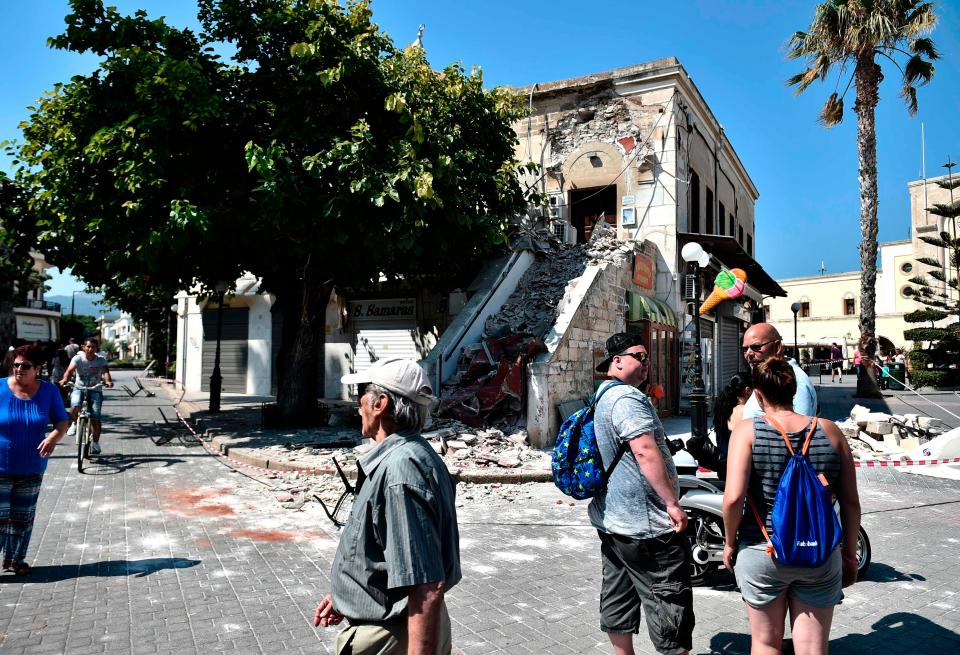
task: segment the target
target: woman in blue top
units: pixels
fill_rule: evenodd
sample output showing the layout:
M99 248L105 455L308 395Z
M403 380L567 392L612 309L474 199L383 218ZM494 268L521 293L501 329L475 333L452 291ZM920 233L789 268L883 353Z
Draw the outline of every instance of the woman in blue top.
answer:
M3 557L3 569L27 576L31 567L24 561L32 532L36 505L47 460L66 432L69 422L60 394L55 385L40 379L39 369L44 358L42 350L34 346L21 346L15 350L10 376L0 386L0 551ZM55 428L48 433L47 429L51 422Z

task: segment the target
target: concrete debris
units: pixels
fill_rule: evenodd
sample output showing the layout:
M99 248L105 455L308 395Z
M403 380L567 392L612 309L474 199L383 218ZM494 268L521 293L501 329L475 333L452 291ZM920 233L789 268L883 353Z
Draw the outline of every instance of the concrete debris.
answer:
M908 453L922 453L930 448L920 449L950 428L939 419L914 414L894 415L881 412L874 412L863 406L855 405L851 411L849 418L837 422L838 427L847 439L854 458L862 460L891 460L931 458L929 454L919 458L909 456Z

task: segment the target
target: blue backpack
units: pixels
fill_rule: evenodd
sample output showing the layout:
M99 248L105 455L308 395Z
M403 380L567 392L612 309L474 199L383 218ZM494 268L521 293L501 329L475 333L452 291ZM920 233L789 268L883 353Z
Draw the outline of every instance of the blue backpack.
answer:
M565 494L579 500L595 497L605 489L609 475L619 462L627 448L627 444L622 444L609 468L604 469L600 450L597 443L594 425L594 412L599 399L607 390L624 383L614 380L596 393L590 400L588 404L567 418L559 430L552 458L552 471L554 484Z
M772 417L762 416L768 423L779 431L792 455L780 477L771 515L771 525L774 535L769 535L754 503L748 496L749 503L764 535L768 542L767 551L783 564L796 567L818 567L824 564L842 540L842 529L824 480L818 475L806 454L818 420L814 419L800 454L795 452L783 428Z

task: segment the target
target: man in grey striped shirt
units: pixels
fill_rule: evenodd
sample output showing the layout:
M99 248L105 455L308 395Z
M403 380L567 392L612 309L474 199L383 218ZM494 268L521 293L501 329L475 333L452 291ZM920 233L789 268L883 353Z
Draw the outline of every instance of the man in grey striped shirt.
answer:
M358 460L357 494L350 518L343 530L331 572L331 590L318 605L314 625L333 626L347 618L350 625L337 636L337 653L366 654L447 654L451 652L450 623L443 594L461 580L459 540L453 483L444 463L420 434L434 397L425 371L412 360L381 360L366 371L342 377L343 384L358 384L363 436L373 439L377 445Z

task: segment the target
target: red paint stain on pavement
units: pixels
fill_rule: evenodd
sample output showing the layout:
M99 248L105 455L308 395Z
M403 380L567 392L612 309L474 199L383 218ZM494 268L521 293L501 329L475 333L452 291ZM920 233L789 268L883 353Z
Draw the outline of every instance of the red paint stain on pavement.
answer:
M186 515L215 516L231 516L235 514L235 510L226 504L218 503L205 503L204 501L220 498L222 490L202 491L194 489L176 489L164 493L165 509Z
M212 543L210 539L206 538L196 538L193 542L197 547L207 549L212 549Z
M296 541L299 535L293 532L280 530L239 529L228 532L228 535L236 537L243 537L265 542L291 542Z
M228 505L220 504L210 504L208 505L198 505L192 509L195 513L207 516L227 516L234 515L235 513L234 509Z

